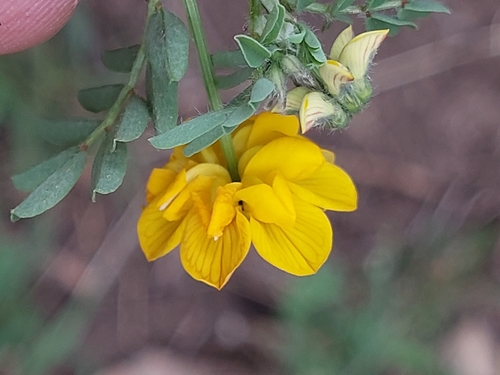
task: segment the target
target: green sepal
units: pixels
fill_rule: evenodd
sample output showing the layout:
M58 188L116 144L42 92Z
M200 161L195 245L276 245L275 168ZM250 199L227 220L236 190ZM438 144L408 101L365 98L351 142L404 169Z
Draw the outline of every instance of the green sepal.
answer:
M117 99L124 85L120 84L115 84L111 85L108 85L80 90L78 94L78 100L82 107L87 110L94 113L98 113L110 109L113 105Z
M66 146L74 145L83 141L98 127L101 122L100 120L88 119L79 119L50 120L44 120L38 128L37 133L48 142L55 145Z
M127 162L127 151L125 143L114 141L114 132L109 132L101 144L93 162L91 177L91 181L92 201L95 202L96 194L108 194L117 190L122 183L126 172Z
M132 68L138 52L140 48L140 45L135 45L129 47L111 50L105 51L101 59L105 67L112 71L124 73L128 73L131 72Z
M271 56L271 52L269 50L256 40L246 35L236 35L234 38L238 45L246 61L248 66L252 68L258 68Z
M232 68L243 67L247 66L247 64L241 50L235 50L233 51L225 51L213 53L211 56L212 65L216 68Z
M146 88L148 104L157 134L161 134L169 130L173 129L177 126L178 112L178 82L172 81L171 83L166 75L159 76L155 76L149 64L148 64L146 69Z
M117 126L117 131L114 139L114 143L119 142L130 142L140 137L145 130L149 121L149 111L146 102L141 98L133 94L128 101Z
M248 67L239 70L229 75L225 76L216 76L215 81L216 87L221 90L228 89L236 86L248 80L252 75L253 71L254 70Z
M36 187L32 193L20 204L11 211L11 221L16 221L22 218L27 218L36 216L46 211L54 206L66 196L76 183L82 173L85 166L87 152L81 151L78 147L74 147L65 151L67 153L60 159L65 161L56 167L52 173L48 174L46 169L46 179ZM43 173L39 173L40 178Z
M189 35L185 25L180 19L173 14L160 8L150 17L146 31L145 44L146 57L150 63L155 76L168 75L169 81L179 81L184 75L187 69L189 48Z

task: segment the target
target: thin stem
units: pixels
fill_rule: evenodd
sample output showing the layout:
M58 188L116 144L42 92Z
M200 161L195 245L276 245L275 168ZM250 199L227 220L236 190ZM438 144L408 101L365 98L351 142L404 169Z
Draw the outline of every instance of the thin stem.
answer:
M103 133L108 131L115 121L121 111L124 104L130 97L133 93L134 88L137 82L145 62L145 53L144 44L143 42L134 61L128 81L123 87L113 105L108 112L105 118L101 123L88 137L80 146L81 150L85 150L97 140ZM150 0L148 4L148 12L146 22L146 28L150 17L152 15L159 3L159 0Z
M212 62L208 51L202 27L200 14L196 0L183 0L184 5L186 10L196 49L197 49L200 66L204 82L205 89L209 100L211 110L215 111L223 109L223 105L217 90L215 83L215 79ZM230 135L224 135L220 140L223 152L226 159L228 170L233 181L239 181L239 177L237 164L237 160L233 144Z

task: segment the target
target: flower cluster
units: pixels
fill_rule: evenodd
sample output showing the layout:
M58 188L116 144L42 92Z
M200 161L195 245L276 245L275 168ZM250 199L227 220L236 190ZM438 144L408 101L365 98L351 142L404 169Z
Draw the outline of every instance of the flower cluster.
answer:
M324 210L354 211L357 204L357 193L351 178L335 164L333 152L323 150L310 140L298 135L299 123L296 117L264 112L245 122L233 133L232 140L235 149L241 181L232 181L218 142L187 159L180 148L176 148L166 166L153 170L147 184L147 203L138 222L138 233L141 246L148 260L153 260L165 255L180 244L180 257L185 270L194 278L221 290L246 256L252 243L259 254L272 265L291 274L302 276L315 273L326 260L332 248L332 228Z
M314 127L345 128L348 124L352 114L360 111L371 99L373 91L368 76L369 67L378 48L387 36L389 30L379 30L367 32L355 36L350 25L337 37L332 46L329 55L330 59L324 64L319 67L319 78L324 86L323 90L308 86L299 86L288 92L284 113L298 113L303 133Z

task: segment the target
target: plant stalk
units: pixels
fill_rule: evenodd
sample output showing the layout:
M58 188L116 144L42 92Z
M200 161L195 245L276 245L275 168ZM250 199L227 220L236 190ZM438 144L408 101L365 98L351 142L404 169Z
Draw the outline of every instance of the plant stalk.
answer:
M215 84L215 79L212 62L208 50L202 26L198 5L196 0L183 0L196 49L198 54L199 62L204 82L205 89L209 100L211 111L217 111L222 109L223 105ZM238 165L233 143L230 135L224 135L220 140L222 148L227 164L228 170L233 181L239 181Z
M134 61L128 80L120 92L118 97L108 112L105 118L101 123L88 137L80 146L80 150L85 150L89 147L105 132L109 131L110 127L113 125L122 109L123 105L130 97L133 93L134 88L137 82L145 62L145 54L144 43L143 41ZM150 0L148 3L148 11L145 28L145 31L150 17L154 12L159 3L159 0Z

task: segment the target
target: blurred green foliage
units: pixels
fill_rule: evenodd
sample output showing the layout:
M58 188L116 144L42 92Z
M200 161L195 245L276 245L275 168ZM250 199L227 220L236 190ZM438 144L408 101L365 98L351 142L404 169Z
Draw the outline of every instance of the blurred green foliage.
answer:
M76 367L77 359L73 356L81 341L89 320L93 313L93 306L73 299L58 310L57 314L51 316L34 300L38 298L36 284L42 273L41 266L50 255L47 251L54 240L53 223L49 220L24 224L11 233L11 226L5 224L6 214L0 217L0 373L12 375L39 375L48 373L62 364L69 363L69 367ZM67 101L73 94L88 74L84 67L89 61L91 46L91 30L85 7L80 7L66 27L49 42L24 52L0 57L0 143L2 147L2 168L8 173L25 169L53 152L54 146L40 140L40 131L44 129L42 117L59 117L72 107L72 103ZM0 197L0 211L4 213L13 205L8 194L10 189L4 189Z
M430 229L411 244L380 246L369 255L362 270L338 266L334 268L326 266L314 277L297 280L290 294L282 303L282 316L287 325L290 340L285 349L285 362L291 374L306 375L338 374L347 375L378 374L448 374L439 359L438 344L459 314L464 311L478 309L487 304L493 304L500 308L500 289L497 281L488 272L493 249L499 233L497 224L480 230L448 235ZM342 263L336 258L337 265Z

